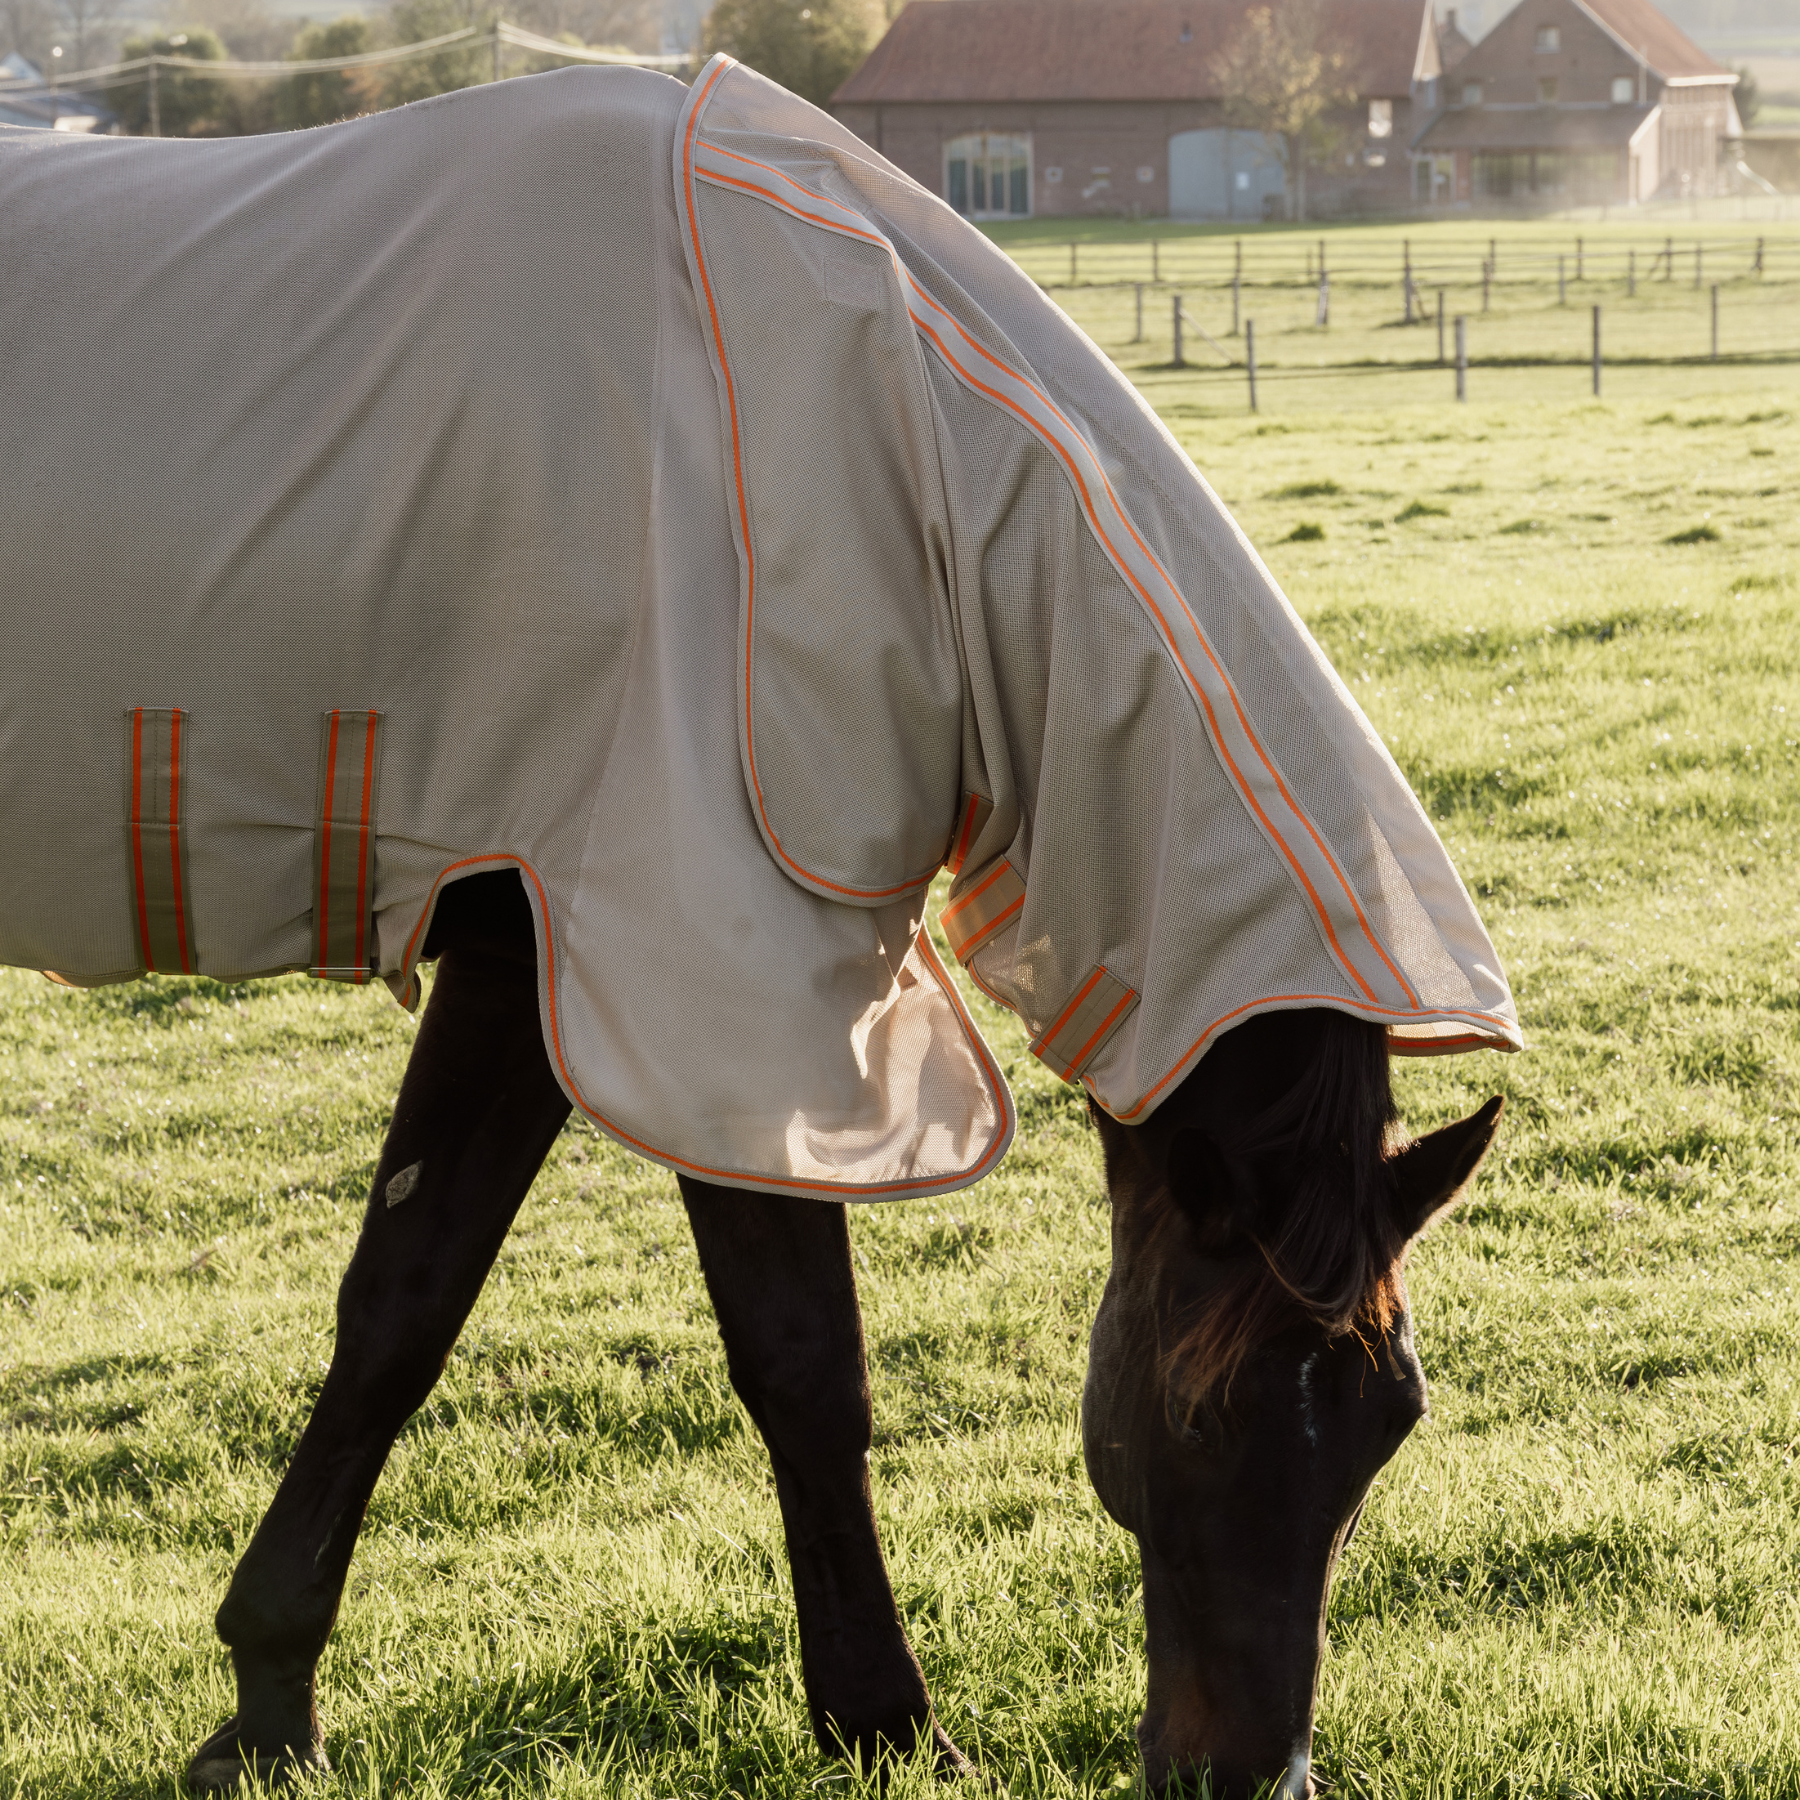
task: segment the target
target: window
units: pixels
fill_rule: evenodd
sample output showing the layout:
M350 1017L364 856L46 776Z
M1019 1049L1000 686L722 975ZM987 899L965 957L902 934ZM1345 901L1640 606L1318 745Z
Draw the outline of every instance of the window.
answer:
M1466 106L1481 106L1483 98L1483 92L1481 84L1477 82L1464 83L1462 90L1462 103Z
M1369 103L1368 134L1371 138L1389 138L1393 132L1393 103L1391 99L1371 99Z
M1630 104L1634 97L1634 82L1631 76L1616 76L1611 81L1611 99L1614 104Z
M1556 78L1552 77L1538 78L1537 87L1538 99L1540 103L1553 103L1557 98L1558 84Z
M1560 29L1555 26L1541 26L1536 29L1534 47L1536 54L1554 54L1560 50Z
M1026 217L1030 215L1030 137L980 133L956 138L945 146L945 196L954 210L970 218Z

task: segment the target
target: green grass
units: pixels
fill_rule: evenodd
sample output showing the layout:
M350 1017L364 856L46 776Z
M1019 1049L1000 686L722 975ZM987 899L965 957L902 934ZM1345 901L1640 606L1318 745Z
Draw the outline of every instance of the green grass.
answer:
M1406 1121L1421 1130L1504 1090L1510 1123L1470 1205L1419 1246L1411 1280L1434 1411L1382 1478L1333 1596L1316 1749L1335 1793L1374 1796L1800 1796L1800 1201L1794 1181L1800 1066L1800 527L1800 380L1776 370L1757 389L1594 404L1491 390L1469 404L1248 418L1150 373L1145 385L1263 552L1409 773L1485 912L1516 986L1531 1052L1399 1065ZM300 1429L330 1353L333 1298L414 1026L377 993L173 980L77 995L0 971L0 1797L172 1796L185 1755L231 1706L210 1615ZM341 1794L623 1796L874 1792L819 1760L806 1731L777 1511L762 1452L732 1397L673 1183L583 1129L563 1135L431 1404L408 1426L378 1491L322 1684ZM1018 1796L1096 1796L1130 1788L1144 1675L1135 1558L1081 1473L1075 1405L1108 1249L1099 1160L1080 1108L977 996L1021 1099L1021 1136L1002 1170L968 1194L854 1213L879 1417L874 1480L900 1602L951 1731Z

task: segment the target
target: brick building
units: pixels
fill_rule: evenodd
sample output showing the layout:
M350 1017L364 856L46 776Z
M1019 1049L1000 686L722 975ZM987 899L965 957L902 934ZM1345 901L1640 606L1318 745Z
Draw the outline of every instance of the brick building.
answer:
M1445 107L1413 139L1416 200L1443 205L1465 204L1487 209L1598 203L1631 204L1659 197L1713 194L1729 187L1721 162L1722 145L1743 135L1731 93L1738 79L1699 49L1647 0L1524 0L1458 62L1444 84Z
M1286 179L1280 145L1260 133L1227 128L1212 64L1257 0L911 0L863 65L834 96L833 111L852 131L968 216L985 219L1095 215L1257 219L1284 216ZM1316 216L1341 216L1407 206L1413 193L1407 145L1440 104L1437 32L1430 0L1323 0L1325 42L1343 53L1355 100L1333 118L1333 149L1306 169L1307 210Z

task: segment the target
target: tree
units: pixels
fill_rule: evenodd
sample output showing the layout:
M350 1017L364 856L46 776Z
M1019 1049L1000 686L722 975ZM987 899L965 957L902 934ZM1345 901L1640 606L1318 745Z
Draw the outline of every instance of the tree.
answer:
M381 106L394 106L490 81L494 72L493 42L476 40L469 45L459 44L430 55L389 64L382 69ZM501 9L490 0L392 0L383 37L388 45L398 46L421 42L471 26L484 29L491 26Z
M128 133L177 137L220 134L230 130L231 99L227 82L163 65L127 77L106 98ZM127 61L150 56L176 57L197 65L225 59L225 46L214 32L198 25L189 30L131 37L120 47L120 60Z
M315 72L290 76L282 84L277 111L284 127L294 129L326 124L366 112L378 105L381 88L378 69ZM377 48L374 29L367 17L349 14L333 22L305 25L296 35L286 57L291 61L307 61L363 54Z
M1247 11L1234 35L1212 60L1211 74L1222 95L1226 124L1264 132L1280 141L1291 217L1304 221L1306 214L1305 172L1309 154L1323 148L1332 136L1328 115L1356 98L1346 77L1347 58L1325 40L1321 0L1275 0Z
M704 43L707 53L725 52L816 105L822 106L863 61L869 47L869 21L861 0L718 0L705 26Z
M1746 65L1742 65L1736 71L1738 79L1733 95L1740 122L1747 129L1753 125L1760 109L1760 93L1754 70Z

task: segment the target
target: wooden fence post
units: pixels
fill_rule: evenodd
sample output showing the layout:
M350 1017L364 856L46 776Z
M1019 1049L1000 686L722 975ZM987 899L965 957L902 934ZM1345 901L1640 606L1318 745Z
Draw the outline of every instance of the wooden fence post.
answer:
M1135 284L1135 327L1133 343L1141 343L1143 339L1143 308L1144 284L1140 282Z
M1717 362L1719 355L1719 285L1715 283L1711 289L1711 360Z
M1437 291L1437 362L1439 367L1444 367L1446 360L1446 338L1445 334L1446 318L1445 314L1446 292L1441 286Z
M1602 383L1602 308L1596 303L1592 309L1592 391L1595 397L1600 396Z
M1467 351L1466 316L1458 315L1455 320L1456 378L1456 397L1459 402L1467 401Z
M1257 383L1257 369L1253 319L1245 322L1246 363L1248 376L1250 410L1254 412L1258 411Z
M1172 363L1175 368L1184 368L1182 298L1178 291L1173 297L1172 306L1172 334L1173 350Z
M1566 259L1563 255L1557 257L1558 271L1559 306L1566 306L1567 302Z
M1636 264L1635 249L1628 250L1628 269L1627 273L1628 289L1628 297L1635 297L1637 280L1636 275Z
M1234 272L1232 281L1233 320L1232 335L1239 335L1241 311L1241 271Z

